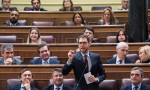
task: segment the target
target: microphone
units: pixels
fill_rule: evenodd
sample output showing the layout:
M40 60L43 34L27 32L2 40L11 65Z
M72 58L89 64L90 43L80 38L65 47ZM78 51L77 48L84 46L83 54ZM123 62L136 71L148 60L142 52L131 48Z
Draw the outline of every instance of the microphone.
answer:
M76 90L80 82L82 77L83 77L85 71L88 65L88 63L86 63L86 65L82 73L78 83L77 84L75 88L75 90Z

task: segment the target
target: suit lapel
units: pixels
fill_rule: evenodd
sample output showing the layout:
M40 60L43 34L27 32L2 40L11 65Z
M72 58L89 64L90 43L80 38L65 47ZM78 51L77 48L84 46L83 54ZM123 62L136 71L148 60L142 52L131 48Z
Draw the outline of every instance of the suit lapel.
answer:
M95 62L94 57L94 55L93 57L89 51L89 54L91 62L91 67L90 72L92 69L93 64L94 66L94 60Z
M0 64L2 64L3 66L4 62L4 58L2 57L1 59L0 57L1 61L0 59Z
M21 84L20 84L16 86L15 89L16 90L20 90L21 86Z

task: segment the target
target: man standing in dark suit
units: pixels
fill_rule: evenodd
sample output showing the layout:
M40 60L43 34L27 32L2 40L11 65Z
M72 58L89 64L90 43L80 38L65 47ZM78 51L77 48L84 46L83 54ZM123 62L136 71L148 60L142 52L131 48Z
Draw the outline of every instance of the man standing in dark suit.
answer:
M32 79L33 81L33 76L30 70L26 69L25 69L21 71L19 75L19 78L21 82L21 84L16 85L8 87L8 90L39 90L35 88L31 85Z
M129 47L127 43L125 42L122 42L118 43L116 47L117 55L117 56L111 59L107 60L106 64L122 64L131 63L135 63L135 61L128 58L126 56L128 52Z
M43 64L41 65L50 64L60 64L60 61L53 58L50 58L50 54L49 47L45 42L44 44L40 44L38 48L38 52L40 56L40 58L38 58L31 60L30 64Z
M90 40L89 42L89 37L86 35L81 35L80 37L79 35L78 42L78 46L80 50L79 52L75 53L75 51L71 50L68 52L68 58L69 58L67 62L64 66L62 70L62 74L65 75L67 75L72 69L74 70L75 78L74 89L77 90L99 90L99 84L106 78L106 74L104 69L99 55L94 53L89 52L89 48L91 44ZM87 83L86 81L84 75L88 73L90 75L87 75ZM91 84L87 84L88 81Z
M64 78L63 80L62 69L61 68L57 68L53 70L52 74L52 78L54 85L48 86L49 87L44 87L44 89L42 90L73 90L73 88L65 85L63 83Z
M143 84L142 81L144 77L144 72L141 68L137 67L133 67L135 68L132 68L130 75L131 84L126 85L120 88L120 90L150 90L150 86L148 85Z
M32 7L31 11L48 11L42 8L40 8L41 3L40 0L31 0L31 1L33 8Z

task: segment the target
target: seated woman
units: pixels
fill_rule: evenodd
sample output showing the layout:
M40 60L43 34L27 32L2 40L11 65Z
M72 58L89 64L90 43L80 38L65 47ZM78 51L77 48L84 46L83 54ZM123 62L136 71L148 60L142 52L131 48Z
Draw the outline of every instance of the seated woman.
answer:
M77 12L79 13L74 13L73 18L72 19L75 26L84 26L85 22L84 24L84 20L81 14L82 13Z
M102 18L99 22L100 25L109 25L118 24L118 20L115 19L117 18L115 18L113 13L111 9L109 8L105 8L103 14Z
M77 10L73 7L73 3L72 0L63 0L63 5L62 9L58 10L61 11L75 11Z
M116 41L117 43L122 42L128 42L128 39L126 34L125 31L121 30L119 32L118 30L116 37Z
M150 46L146 45L139 48L139 57L140 59L136 61L136 64L143 63L150 63Z
M27 42L28 43L33 43L37 44L46 43L46 42L41 40L40 35L38 28L31 28L31 29L28 35Z

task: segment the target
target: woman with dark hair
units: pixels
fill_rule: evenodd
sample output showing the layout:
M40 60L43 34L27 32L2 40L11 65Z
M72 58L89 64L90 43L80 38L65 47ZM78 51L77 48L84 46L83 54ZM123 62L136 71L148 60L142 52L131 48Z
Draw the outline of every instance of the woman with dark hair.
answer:
M104 25L110 25L117 24L118 23L115 17L114 16L114 15L111 9L109 8L105 8L103 13L102 20L100 20L99 24Z
M72 20L74 22L75 26L84 26L85 22L84 24L84 20L81 14L82 13L77 12L79 13L74 13Z
M119 32L118 30L116 37L116 41L117 43L122 42L128 42L128 39L126 34L125 31L121 30Z
M37 44L46 43L46 42L41 40L40 35L38 28L34 28L36 27L32 28L31 29L28 35L27 42L28 43L33 43Z
M77 9L73 8L73 4L72 0L63 0L63 5L62 9L58 10L61 11L77 11L75 10Z

